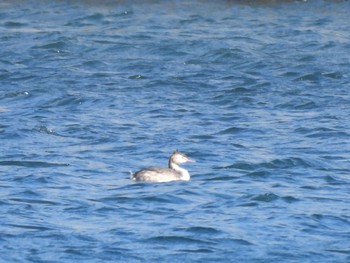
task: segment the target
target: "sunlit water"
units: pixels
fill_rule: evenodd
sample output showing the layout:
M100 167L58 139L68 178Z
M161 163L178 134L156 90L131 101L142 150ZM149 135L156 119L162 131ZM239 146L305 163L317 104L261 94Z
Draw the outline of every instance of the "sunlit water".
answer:
M227 1L190 1L107 2L81 1L3 1L0 5L0 151L0 262L350 262L350 97L349 93L350 45L349 2L310 1L302 2L245 4ZM131 182L128 173L149 166L166 166L168 157L176 148L184 152L198 162L184 166L192 175L191 181L156 184Z

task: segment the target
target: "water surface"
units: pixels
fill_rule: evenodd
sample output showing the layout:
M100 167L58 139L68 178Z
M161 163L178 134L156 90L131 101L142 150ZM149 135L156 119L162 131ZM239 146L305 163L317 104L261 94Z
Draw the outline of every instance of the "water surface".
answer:
M3 1L0 5L0 154L0 253L2 262L287 262L350 262L350 256L350 106L349 84L350 44L349 1L266 2L250 3L223 1L158 2L106 1L100 4L89 1ZM128 173L149 166L166 166L169 155L177 148L198 162L186 166L192 176L191 182L152 184L132 183Z

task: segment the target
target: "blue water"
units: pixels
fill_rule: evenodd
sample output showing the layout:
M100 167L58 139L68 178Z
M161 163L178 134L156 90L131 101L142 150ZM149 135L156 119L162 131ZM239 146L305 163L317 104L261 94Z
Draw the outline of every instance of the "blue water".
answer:
M58 1L1 1L0 13L0 262L346 262L350 262L350 39L349 1L248 2L222 1ZM146 166L166 166L168 157L176 149L182 150L198 162L185 166L193 176L190 182L154 183L134 183L129 178L129 171L136 171Z

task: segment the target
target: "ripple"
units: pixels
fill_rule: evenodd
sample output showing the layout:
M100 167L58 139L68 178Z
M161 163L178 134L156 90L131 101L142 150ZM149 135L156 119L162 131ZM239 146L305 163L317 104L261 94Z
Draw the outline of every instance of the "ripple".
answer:
M51 228L42 226L32 225L16 224L8 224L8 226L15 227L15 228L19 228L31 230L42 231L50 231L54 229Z
M257 202L246 202L241 204L240 204L237 206L244 207L255 207L259 205Z
M276 108L283 109L304 110L310 110L318 108L318 104L314 101L305 99L303 100L295 100L293 99L285 103L276 105Z
M280 198L279 197L279 196L272 193L267 193L263 194L260 194L256 196L254 196L251 200L255 201L264 202L272 202Z
M27 26L28 24L24 22L12 21L8 21L4 23L4 26L8 28L18 28Z
M55 206L59 204L59 203L49 200L40 199L36 199L30 198L32 199L24 198L10 198L9 200L16 202L30 204L37 204L46 205Z
M298 81L310 81L315 82L319 81L321 74L320 72L315 72L313 73L309 73L299 77L294 80Z
M232 93L236 95L243 94L251 93L252 92L251 89L248 88L243 86L237 86L239 87L234 87L228 90L225 90L225 93Z
M247 176L254 177L265 177L269 175L270 173L267 171L253 171L255 172L248 173Z
M245 129L238 127L232 127L225 129L221 131L218 133L217 133L218 135L225 134L233 134L241 132L245 130Z
M7 161L0 161L0 166L19 166L33 168L45 168L54 167L65 166L69 166L69 164L67 163L54 163L39 161L22 161L11 160Z
M127 78L135 80L142 79L146 79L146 77L142 75L138 74L136 75L132 75Z
M330 185L344 185L344 183L347 183L345 181L337 179L330 175L326 175L328 176L324 176L324 180Z
M254 170L257 166L255 165L243 162L236 162L238 163L234 163L234 164L222 167L218 167L218 169L236 169L246 171L250 171Z
M177 250L180 252L191 253L196 253L194 254L201 253L212 253L216 251L212 249L207 249L201 248L203 249L181 249Z
M65 96L57 98L54 99L42 105L43 110L44 109L49 108L66 107L69 106L76 107L82 104L83 100L80 96L72 95L65 95Z
M176 204L183 203L187 203L189 202L185 199L180 197L178 197L171 195L165 195L161 196L155 196L145 197L141 199L147 202L153 202L170 203L168 202L174 203L178 203Z
M63 41L58 41L54 42L42 45L36 46L33 48L48 49L52 49L57 50L64 49L66 47L66 43Z
M223 234L222 232L216 229L211 227L193 226L194 227L190 227L183 229L187 232L200 235L206 234L204 235L218 235Z
M220 175L218 176L211 176L206 178L205 180L208 181L227 181L235 179L236 177L229 175L224 176Z
M338 71L336 71L332 72L322 73L323 76L333 79L339 79L343 78L343 73Z
M345 254L349 254L350 256L350 249L326 249L326 251L338 253Z
M190 139L197 140L210 140L215 138L215 136L214 135L206 134L197 134L199 135L194 135L190 136Z
M29 94L29 92L27 91L16 91L14 92L9 92L5 93L4 97L7 98L13 98L23 96L28 96Z
M36 131L38 131L38 132L47 134L52 135L59 135L53 130L55 129L51 128L41 125L37 126L33 129Z
M330 229L342 231L350 226L350 220L339 216L328 215L318 214L313 214L312 217L314 219L319 223L326 227Z
M170 244L175 245L195 244L211 244L214 242L211 242L203 240L196 238L184 236L168 235L162 235L158 236L152 237L144 240L147 242L158 243L162 245Z
M234 60L239 59L242 57L240 56L244 56L244 52L240 49L222 48L220 49L214 50L209 52L203 56L203 59L212 61L212 63L225 63L225 62Z
M292 196L285 196L281 198L283 199L281 200L283 200L288 203L292 203L300 201L301 200Z
M281 169L285 169L295 167L301 167L306 168L313 167L313 164L312 164L305 160L301 158L295 157L289 157L291 158L280 159L276 159L266 163L262 163L258 165L265 168L273 169L277 168Z

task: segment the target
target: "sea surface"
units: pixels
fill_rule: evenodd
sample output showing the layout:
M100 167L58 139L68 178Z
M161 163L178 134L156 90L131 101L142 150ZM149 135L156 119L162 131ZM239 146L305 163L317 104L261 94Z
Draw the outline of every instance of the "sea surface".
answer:
M350 262L350 1L55 1L5 1L0 2L0 262L38 262L243 262L262 263L281 262ZM148 183L134 183L129 174L147 166L166 166L169 157L175 148L186 153L197 162L185 165L192 175L190 182Z

